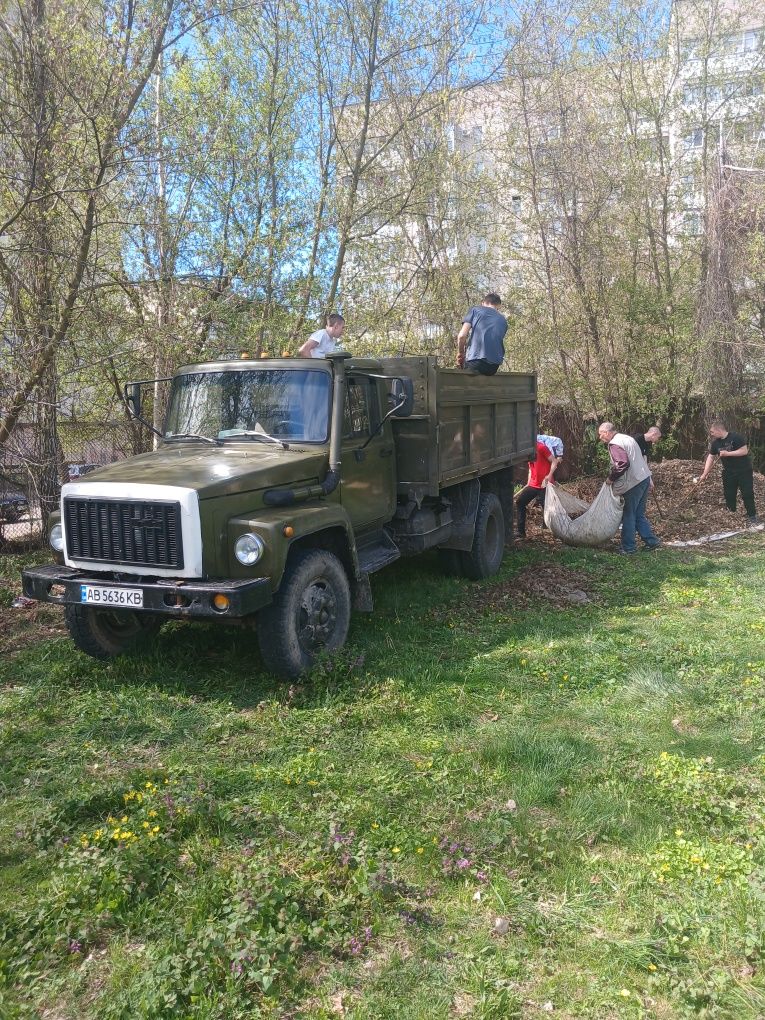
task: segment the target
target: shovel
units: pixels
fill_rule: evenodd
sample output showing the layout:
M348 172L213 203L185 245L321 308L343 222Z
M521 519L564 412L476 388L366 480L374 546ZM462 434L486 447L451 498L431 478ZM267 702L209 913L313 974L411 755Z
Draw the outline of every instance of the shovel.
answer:
M655 489L654 489L651 494L655 503L660 516L662 520L665 520L666 518L664 513L659 502Z

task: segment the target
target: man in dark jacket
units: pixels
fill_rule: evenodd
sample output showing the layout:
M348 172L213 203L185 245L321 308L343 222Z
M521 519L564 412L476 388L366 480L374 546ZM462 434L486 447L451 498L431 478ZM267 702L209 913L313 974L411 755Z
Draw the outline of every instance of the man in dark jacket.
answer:
M654 444L661 440L662 436L661 430L656 426L652 426L644 433L639 433L631 434L638 446L643 456L647 460L651 449Z

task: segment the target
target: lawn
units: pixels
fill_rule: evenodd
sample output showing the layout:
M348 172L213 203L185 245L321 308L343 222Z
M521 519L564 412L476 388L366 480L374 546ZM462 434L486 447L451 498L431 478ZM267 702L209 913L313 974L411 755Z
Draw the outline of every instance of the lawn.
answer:
M353 1020L539 1017L762 1017L765 1013L765 650L765 539L754 534L703 553L660 552L625 558L597 551L525 549L508 554L501 576L481 585L441 577L435 556L397 564L374 579L376 613L355 616L348 650L301 684L282 684L262 673L254 632L170 624L147 653L104 666L86 658L56 631L53 608L23 631L26 610L9 608L20 560L0 559L4 652L0 668L2 807L0 811L0 1017L56 1020L162 1018L349 1018Z

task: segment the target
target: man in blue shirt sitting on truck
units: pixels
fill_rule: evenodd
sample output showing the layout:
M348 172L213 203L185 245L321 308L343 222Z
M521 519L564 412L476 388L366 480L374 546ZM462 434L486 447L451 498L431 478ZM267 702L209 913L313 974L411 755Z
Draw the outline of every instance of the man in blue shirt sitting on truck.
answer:
M503 340L508 328L506 318L497 311L502 301L496 293L490 292L483 299L481 305L472 307L463 319L463 324L457 338L458 344L458 352L457 363L460 368L470 369L484 375L490 376L496 373L504 358L504 347Z

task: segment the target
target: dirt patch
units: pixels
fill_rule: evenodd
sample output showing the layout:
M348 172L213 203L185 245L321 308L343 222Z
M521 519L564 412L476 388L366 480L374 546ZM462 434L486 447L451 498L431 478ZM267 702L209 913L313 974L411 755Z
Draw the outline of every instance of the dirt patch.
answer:
M62 610L58 607L42 603L33 603L20 608L6 608L2 609L3 625L0 629L0 657L8 656L30 645L66 634Z
M596 601L593 595L586 590L581 573L554 562L525 567L511 578L498 584L481 587L479 600L472 591L465 594L464 605L468 616L471 608L483 614L489 611L506 612L511 608L516 609L544 602L559 608L568 608L590 604ZM451 619L455 611L454 604L433 609L429 615L435 620Z
M739 496L739 508L732 514L726 507L723 499L720 469L717 465L704 484L694 484L693 478L701 475L704 461L700 460L667 460L652 466L655 491L648 499L647 515L657 535L665 541L689 540L720 532L743 529L746 524L746 515ZM556 540L542 526L542 510L531 505L527 519L527 534L530 540L538 543L556 545ZM581 499L592 502L603 484L604 477L586 477L565 484L564 488ZM754 473L755 504L759 515L765 515L765 475Z

